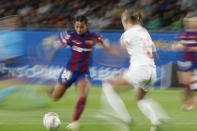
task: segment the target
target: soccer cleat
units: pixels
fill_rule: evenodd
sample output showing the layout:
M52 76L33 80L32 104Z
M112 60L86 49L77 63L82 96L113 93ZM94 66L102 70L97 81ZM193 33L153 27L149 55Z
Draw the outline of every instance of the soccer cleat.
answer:
M159 125L152 125L150 129L150 131L159 131Z
M66 128L68 131L79 131L80 126L78 122L76 121L74 122L72 122L67 125Z
M194 109L195 108L195 104L191 104L189 105L183 104L182 107L183 110L185 110L189 111Z

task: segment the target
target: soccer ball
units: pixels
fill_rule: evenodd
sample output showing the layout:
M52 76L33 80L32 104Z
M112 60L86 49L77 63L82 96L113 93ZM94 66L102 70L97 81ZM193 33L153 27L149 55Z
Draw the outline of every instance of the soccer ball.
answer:
M43 121L44 127L48 130L56 130L58 127L59 129L59 127L61 123L61 122L57 113L51 112L47 113L44 115Z

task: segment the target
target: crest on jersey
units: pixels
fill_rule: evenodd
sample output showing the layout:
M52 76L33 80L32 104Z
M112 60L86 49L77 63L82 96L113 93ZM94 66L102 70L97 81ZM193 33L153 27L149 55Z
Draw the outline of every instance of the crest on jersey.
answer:
M85 43L88 44L93 44L93 40L85 40Z

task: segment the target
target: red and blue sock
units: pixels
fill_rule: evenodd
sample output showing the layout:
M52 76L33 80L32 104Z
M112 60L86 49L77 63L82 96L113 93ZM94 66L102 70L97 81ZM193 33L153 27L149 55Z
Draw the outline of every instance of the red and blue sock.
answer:
M72 123L74 121L77 121L80 117L85 107L86 103L86 97L81 97L83 98L79 98L78 102L75 108L75 112L72 119Z

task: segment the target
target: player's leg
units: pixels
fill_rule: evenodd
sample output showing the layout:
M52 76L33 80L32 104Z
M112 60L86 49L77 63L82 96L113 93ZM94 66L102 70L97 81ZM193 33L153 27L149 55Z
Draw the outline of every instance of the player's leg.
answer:
M197 71L196 73L197 69L197 64L195 61L193 64L192 70L193 68L190 81L190 89L192 93L191 92L191 97L189 101L189 105L188 110L193 110L195 107L195 100L194 91L197 91Z
M129 83L124 79L122 75L117 78L113 80L105 81L104 81L102 85L103 93L102 97L103 103L105 103L107 102L110 107L114 110L117 115L115 116L117 117L123 121L127 123L130 123L131 121L130 115L129 114L124 104L124 103L120 97L116 92L118 90L123 90L123 88L126 89L129 87L125 87L129 85ZM106 107L104 107L104 108L105 110L103 111L105 114ZM107 105L106 103L105 105ZM112 113L111 115L113 115Z
M78 101L76 105L74 114L72 120L73 121L78 121L85 107L87 98L90 85L89 83L90 83L88 79L82 79L84 80L80 80L77 84L78 96Z
M194 105L193 91L191 90L191 86L190 84L192 79L193 73L190 71L184 71L186 72L182 71L180 71L179 70L178 75L180 86L184 88L183 91L182 96L183 96L182 100L183 98L183 103L182 108L188 110L190 110L190 107Z
M51 90L51 97L53 100L57 100L61 98L65 92L68 87L66 87L59 83L57 83L54 89L53 87Z
M139 88L135 90L135 99L136 101L140 101L140 100L144 99L144 98L147 93L147 91L145 91L141 88Z
M182 108L188 110L189 110L193 109L194 105L194 99L193 92L191 88L191 84L193 75L193 71L196 65L195 64L195 63L189 61L185 61L189 64L185 64L188 66L184 66L184 64L180 63L178 63L178 76L180 87L184 88L183 89L182 96L183 97L182 100L183 101Z
M48 92L53 100L57 100L61 98L65 92L71 85L75 80L76 77L75 74L70 71L66 69L63 69L59 76L58 81L58 82L55 87L49 90Z
M75 107L75 111L73 115L71 123L70 122L66 128L69 130L78 131L79 129L79 125L78 121L84 110L86 103L87 98L90 85L90 79L89 74L84 74L80 76L79 76L76 83L77 83L78 99L78 101Z
M153 79L153 82L156 77L156 73L154 69L150 72L151 69L146 69L148 70L144 72L146 73L142 78L141 76L141 81L138 81L138 84L136 84L135 89L136 89L135 94L135 98L137 101L138 106L141 111L151 122L153 126L151 127L151 131L157 131L158 129L158 127L161 123L161 121L168 121L169 119L169 118L159 104L158 104L154 101L150 99L145 99L145 95L147 94L148 90L148 88L152 85L152 81Z
M138 105L139 108L142 113L151 121L152 125L160 125L159 116L158 118L156 111L157 113L157 111L152 104L152 100L148 99L144 99L144 95L145 96L147 92L142 89L143 88L138 88L137 90L136 88L135 96L137 97L135 97L137 101Z
M161 106L155 101L151 99L146 99L142 97L146 95L144 93L144 95L136 95L139 96L138 101L138 106L141 112L150 120L152 125L150 131L158 131L160 126L162 123L163 122L169 122L170 119ZM141 92L141 94L143 94L144 91L139 91L138 89L138 93Z
M190 81L190 85L189 88L190 86L190 91L191 93L187 101L186 100L187 106L187 107L183 109L189 110L193 110L195 107L195 97L194 92L197 91L197 78L196 74L193 73L192 77Z
M191 97L188 101L189 105L187 109L189 110L193 110L195 107L195 99L194 92L197 91L197 64L195 61L193 64L193 68L190 81L190 87L191 93L192 91Z

